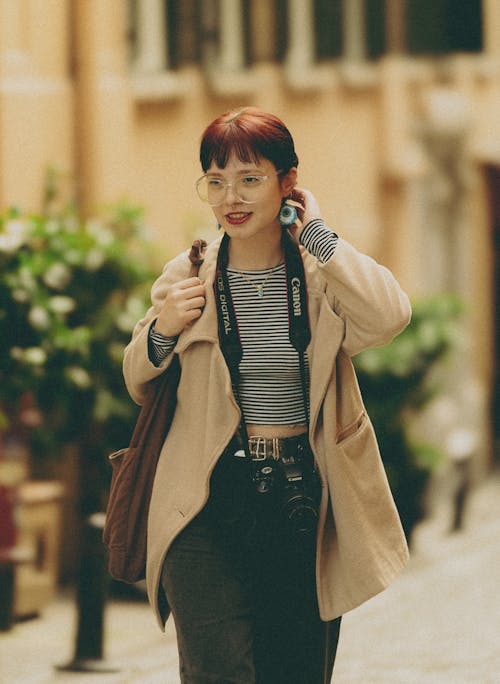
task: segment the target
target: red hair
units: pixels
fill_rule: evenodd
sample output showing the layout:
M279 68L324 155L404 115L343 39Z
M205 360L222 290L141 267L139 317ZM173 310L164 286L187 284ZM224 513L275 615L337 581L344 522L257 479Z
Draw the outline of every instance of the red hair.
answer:
M264 158L272 162L277 170L285 174L293 167L298 166L298 159L295 151L293 139L285 124L276 116L254 107L245 107L240 109L228 111L217 118L207 127L202 137L200 149L200 163L205 173L213 162L220 168L225 168L229 157L233 153L243 162L251 162L258 163L259 159Z

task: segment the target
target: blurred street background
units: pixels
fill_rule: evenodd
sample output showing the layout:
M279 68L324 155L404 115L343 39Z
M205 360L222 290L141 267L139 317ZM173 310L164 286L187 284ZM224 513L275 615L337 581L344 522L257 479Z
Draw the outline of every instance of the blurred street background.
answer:
M500 106L500 1L488 0L2 0L0 14L0 682L178 682L175 637L171 622L164 637L156 628L141 589L127 592L107 578L100 539L110 477L107 454L127 444L137 411L124 389L121 370L123 348L148 305L150 286L165 262L200 237L211 240L216 232L212 212L198 203L193 185L199 176L198 145L203 128L222 111L250 103L280 115L293 133L299 158L299 184L314 191L328 226L392 270L411 297L415 315L408 329L388 346L359 354L354 360L367 407L375 425L385 466L412 552L412 563L394 587L345 618L334 681L350 684L500 683L499 611L496 603L500 561ZM106 667L111 661L120 671L100 674L55 671L55 665Z

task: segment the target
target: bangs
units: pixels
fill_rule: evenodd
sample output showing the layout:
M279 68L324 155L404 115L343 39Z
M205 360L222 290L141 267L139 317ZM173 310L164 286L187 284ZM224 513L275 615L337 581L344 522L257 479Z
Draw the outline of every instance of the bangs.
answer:
M265 155L260 154L256 148L255 141L239 127L228 125L220 130L218 135L210 135L205 138L202 144L200 157L203 170L206 172L213 162L218 168L225 168L229 158L233 153L241 162L258 164L260 158Z

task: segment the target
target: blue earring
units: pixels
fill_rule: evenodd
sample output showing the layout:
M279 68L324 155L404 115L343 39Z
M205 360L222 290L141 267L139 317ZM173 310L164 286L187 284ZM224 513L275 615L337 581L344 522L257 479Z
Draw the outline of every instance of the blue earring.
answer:
M297 221L298 216L296 208L293 205L289 204L285 201L280 211L279 216L279 221L282 227L285 228L289 227Z
M218 222L217 221L216 226L217 230L219 231L222 227L222 225Z

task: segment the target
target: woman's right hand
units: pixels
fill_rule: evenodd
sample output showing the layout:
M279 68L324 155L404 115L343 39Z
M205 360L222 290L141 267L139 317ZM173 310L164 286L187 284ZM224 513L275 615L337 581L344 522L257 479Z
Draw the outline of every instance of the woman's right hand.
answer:
M205 304L205 286L202 280L197 277L192 277L173 284L168 290L165 301L161 309L155 324L155 331L167 337L173 337L179 335L184 329L188 325L201 316L203 308Z

